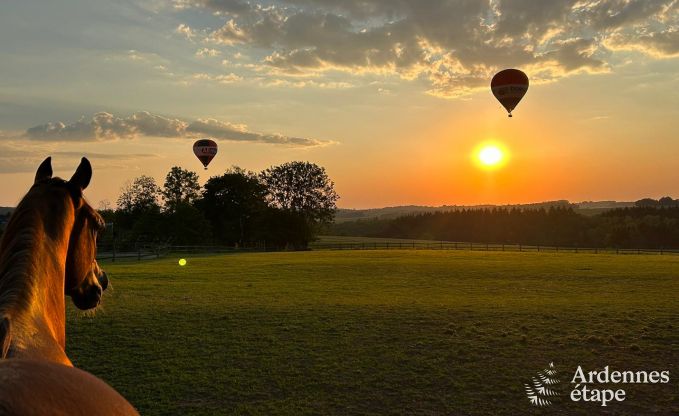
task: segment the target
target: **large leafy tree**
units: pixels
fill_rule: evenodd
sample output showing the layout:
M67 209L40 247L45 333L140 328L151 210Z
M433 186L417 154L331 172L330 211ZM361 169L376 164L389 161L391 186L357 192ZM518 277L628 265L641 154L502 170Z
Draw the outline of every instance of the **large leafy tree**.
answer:
M119 210L128 213L138 213L151 211L155 211L160 209L159 201L160 189L157 185L154 178L144 175L136 178L130 183L126 184L123 188L117 202Z
M118 209L113 220L118 238L131 241L151 241L160 239L163 227L159 201L160 190L153 177L142 175L124 186L117 201Z
M324 168L309 162L290 162L278 166L272 167L262 172L260 176L268 191L270 204L275 207L283 210L300 214L308 221L315 224L327 224L332 222L336 208L336 203L339 197L334 188L334 184L328 176Z
M174 207L173 211L165 213L163 234L174 244L182 245L186 244L205 245L209 244L212 239L212 233L210 224L205 217L203 213L190 203L180 203Z
M267 191L265 186L260 181L256 174L234 167L222 175L210 178L204 186L203 197L198 204L211 224L215 239L223 243L238 244L255 241L260 238L258 226L258 220L263 212L267 209L266 197Z
M173 166L166 176L164 185L161 192L163 200L165 201L165 209L170 212L174 212L182 204L190 204L200 196L200 186L198 182L198 175L194 172Z

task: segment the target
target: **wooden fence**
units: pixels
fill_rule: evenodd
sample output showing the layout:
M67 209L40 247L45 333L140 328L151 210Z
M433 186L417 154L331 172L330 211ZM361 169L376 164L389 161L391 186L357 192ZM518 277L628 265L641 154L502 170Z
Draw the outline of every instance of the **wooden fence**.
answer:
M477 243L463 242L439 242L403 241L347 242L315 242L310 245L309 250L452 250L485 251L564 253L615 254L623 255L627 254L670 255L679 255L679 249L629 249L585 247L568 247L510 244ZM160 258L170 253L183 254L209 254L247 252L262 252L267 251L263 245L259 245L244 247L237 247L202 245L183 245L179 246L146 244L140 244L134 250L118 251L103 247L98 250L97 259L101 261L136 261Z
M396 249L407 250L458 250L481 251L502 251L525 252L546 252L557 253L561 252L576 253L607 254L651 254L662 255L679 254L679 249L643 249L582 247L567 247L513 244L482 243L464 242L449 242L443 241L439 242L405 241L378 241L374 242L315 242L310 245L311 250L391 250Z

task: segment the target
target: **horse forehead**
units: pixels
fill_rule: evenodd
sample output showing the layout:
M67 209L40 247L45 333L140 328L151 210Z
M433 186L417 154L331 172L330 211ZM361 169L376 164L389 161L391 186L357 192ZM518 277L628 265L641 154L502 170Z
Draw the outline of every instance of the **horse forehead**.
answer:
M45 180L35 183L26 195L30 201L36 203L45 202L45 200L65 200L69 197L70 191L67 182L59 178L50 178L52 179Z

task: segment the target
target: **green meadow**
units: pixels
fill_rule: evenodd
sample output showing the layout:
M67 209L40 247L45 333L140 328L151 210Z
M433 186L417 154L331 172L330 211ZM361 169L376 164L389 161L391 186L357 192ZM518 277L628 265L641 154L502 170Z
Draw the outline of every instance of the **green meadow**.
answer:
M152 261L102 264L110 276L112 286L97 313L80 313L69 305L67 352L76 365L108 381L145 415L312 415L383 414L456 415L609 414L622 415L679 414L679 256L405 250L380 251L322 251L271 253L245 253L189 257L187 266L179 267L177 255ZM671 384L626 385L627 400L603 408L593 403L572 403L568 397L570 379L577 364L588 370L599 370L604 366L622 370L670 370ZM548 409L531 406L522 386L552 361L559 372L561 394Z

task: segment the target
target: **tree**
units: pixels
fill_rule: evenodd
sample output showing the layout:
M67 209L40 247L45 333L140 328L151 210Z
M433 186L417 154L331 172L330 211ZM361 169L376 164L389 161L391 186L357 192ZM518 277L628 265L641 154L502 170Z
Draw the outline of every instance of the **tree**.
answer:
M159 210L160 206L158 202L158 198L160 194L160 190L153 178L149 176L144 175L135 178L133 182L124 186L117 201L119 210L128 213L138 213Z
M165 209L170 212L174 212L180 204L190 204L200 196L200 186L198 182L198 175L194 172L175 166L167 173L163 188L161 192L165 205Z
M258 220L267 207L266 198L267 192L266 188L255 174L234 166L223 175L210 178L204 186L203 197L196 205L204 212L205 216L212 225L214 238L222 243L235 244L241 244L267 238L259 233Z
M638 207L655 207L659 205L659 201L649 198L644 198L635 202L635 206Z
M184 245L193 244L204 245L211 240L212 237L210 224L206 219L203 213L191 204L183 202L175 206L173 211L165 213L164 224L163 234L175 244Z
M276 208L301 214L310 222L316 224L329 224L333 220L336 207L336 202L339 198L334 189L334 184L329 178L324 168L310 162L290 162L282 165L270 168L261 173L261 177L268 190L270 204Z
M308 162L290 162L263 171L260 176L268 191L268 202L272 209L282 212L269 212L267 216L268 222L276 227L269 226L269 230L275 228L277 245L302 249L306 248L321 228L331 223L334 217L338 196L334 189L334 184L329 178L324 168Z
M658 202L661 207L675 207L679 204L674 199L668 196L666 196L659 199Z

